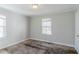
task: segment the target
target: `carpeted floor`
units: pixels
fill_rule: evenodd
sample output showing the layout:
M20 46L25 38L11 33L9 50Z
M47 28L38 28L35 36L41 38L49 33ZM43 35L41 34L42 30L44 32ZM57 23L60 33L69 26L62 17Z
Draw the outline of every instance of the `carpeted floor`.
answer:
M72 47L61 45L53 43L43 42L45 41L39 41L31 39L27 40L26 41L13 46L11 46L7 48L0 50L0 53L3 54L77 54L76 50Z

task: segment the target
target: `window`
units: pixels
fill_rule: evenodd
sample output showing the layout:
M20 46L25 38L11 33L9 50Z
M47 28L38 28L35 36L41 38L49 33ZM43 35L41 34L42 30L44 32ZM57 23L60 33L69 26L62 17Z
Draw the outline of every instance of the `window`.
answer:
M45 18L47 19L42 19L42 34L46 34L51 35L52 34L51 29L51 18Z
M0 38L4 37L5 36L6 28L6 17L2 15L0 15Z

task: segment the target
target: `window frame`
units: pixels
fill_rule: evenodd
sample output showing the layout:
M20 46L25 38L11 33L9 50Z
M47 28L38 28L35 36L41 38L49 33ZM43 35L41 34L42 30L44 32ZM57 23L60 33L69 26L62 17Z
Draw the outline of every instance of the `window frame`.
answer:
M2 15L0 15L0 20L4 22L3 23L1 26L0 24L0 28L3 28L3 32L0 31L2 33L2 37L1 35L0 38L4 38L6 35L6 16Z
M42 21L42 34L51 35L52 35L52 22L51 18L43 18ZM48 25L48 21L49 23L51 25ZM45 23L46 23L46 24L45 25Z

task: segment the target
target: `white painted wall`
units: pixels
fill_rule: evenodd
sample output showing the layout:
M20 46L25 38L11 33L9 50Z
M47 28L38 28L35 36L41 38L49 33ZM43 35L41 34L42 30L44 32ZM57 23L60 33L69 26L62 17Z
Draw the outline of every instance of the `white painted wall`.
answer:
M53 43L54 42L61 44L64 44L69 46L73 46L74 44L75 35L73 34L75 34L74 25L74 20L75 16L74 12L66 12L64 13L52 15L46 15L44 16L45 15L41 16L32 17L32 19L30 21L30 38L36 38L37 40L41 40L51 42ZM41 32L41 22L42 18L52 18L52 35L43 35Z
M75 15L75 47L78 53L79 53L79 37L77 37L77 34L79 36L79 11L78 9Z
M28 38L28 17L21 15L15 13L4 9L0 8L0 14L5 15L7 18L7 28L6 26L7 30L7 36L3 38L0 38L0 48L3 48L11 45L24 40Z
M53 42L61 43L72 46L73 44L74 46L74 38L75 40L74 33L75 33L74 26L74 12L60 13L62 14L50 15L40 16L32 17L29 21L29 18L27 17L13 12L0 8L0 14L5 15L7 18L7 37L1 38L0 39L0 48L3 48L16 43L24 40L28 38L28 37L33 38L37 38L35 39L46 41L54 43ZM52 18L52 35L45 35L41 34L41 19L43 18Z

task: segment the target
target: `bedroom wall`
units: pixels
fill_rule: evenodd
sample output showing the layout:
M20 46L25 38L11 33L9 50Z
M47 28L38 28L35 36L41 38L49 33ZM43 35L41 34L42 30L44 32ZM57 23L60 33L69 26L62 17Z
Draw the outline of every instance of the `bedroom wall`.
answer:
M77 12L75 14L75 48L79 54L79 10L77 10ZM78 36L77 37L77 35L78 35Z
M6 20L7 24L6 28L7 32L7 36L3 38L0 38L0 49L6 47L17 43L27 39L28 37L28 17L27 17L23 15L18 14L14 12L13 12L0 8L0 14L4 15L8 18Z
M67 12L51 15L53 14L49 15L37 16L31 18L30 23L30 38L33 38L37 40L40 40L49 42L61 44L70 46L74 46L74 41L75 37L74 33L75 35L74 24L74 17L75 19L74 11L70 11L72 12ZM45 35L41 33L42 29L41 31L41 20L44 18L51 18L52 20L52 35Z

